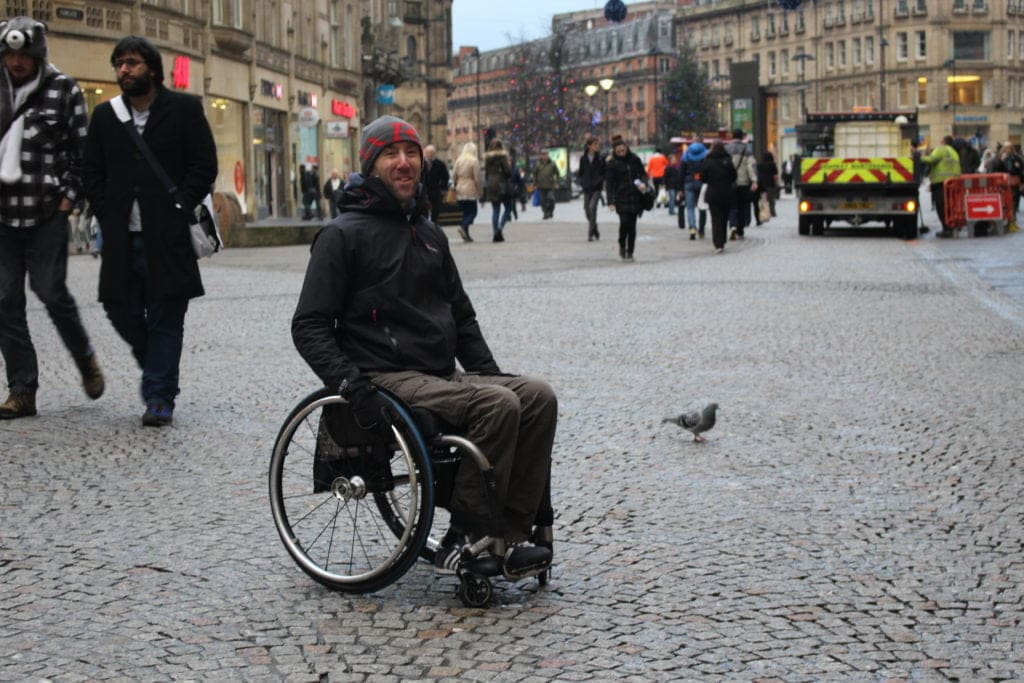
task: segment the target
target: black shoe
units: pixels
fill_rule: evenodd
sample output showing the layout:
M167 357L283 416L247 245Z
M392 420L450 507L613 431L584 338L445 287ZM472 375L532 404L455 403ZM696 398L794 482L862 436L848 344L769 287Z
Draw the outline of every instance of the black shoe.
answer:
M505 576L513 579L520 578L539 573L551 566L552 552L549 548L523 543L509 545L506 550L504 561L504 572Z
M151 401L147 403L146 411L142 417L142 424L145 426L153 426L157 427L166 426L172 424L173 418L173 408L165 403L158 401Z
M600 235L599 231L595 229L594 234L594 239L599 241L600 239Z
M493 242L503 242L505 241L503 237L502 233L500 230L494 234L493 238Z
M468 538L464 533L453 527L447 531L435 553L434 565L436 574L455 574L458 568L463 549L468 543Z

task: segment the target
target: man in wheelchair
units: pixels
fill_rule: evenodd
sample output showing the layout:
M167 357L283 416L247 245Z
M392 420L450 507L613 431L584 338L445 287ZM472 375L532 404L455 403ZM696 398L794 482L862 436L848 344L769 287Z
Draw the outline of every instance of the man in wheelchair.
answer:
M484 339L474 309L463 287L445 233L428 219L430 208L422 180L423 150L417 131L402 119L384 115L362 130L360 151L361 173L352 176L338 197L340 215L322 228L315 239L292 325L293 341L300 354L327 387L335 387L350 404L360 428L389 430L389 402L376 391L382 386L413 407L427 410L461 431L482 450L494 468L494 488L488 493L476 463L466 459L460 464L450 507L452 524L435 556L438 572L454 572L463 546L485 536L505 539L502 571L513 578L543 571L551 562L551 509L548 488L552 449L557 419L557 400L550 385L541 379L502 373ZM535 538L534 527L549 529L547 538Z

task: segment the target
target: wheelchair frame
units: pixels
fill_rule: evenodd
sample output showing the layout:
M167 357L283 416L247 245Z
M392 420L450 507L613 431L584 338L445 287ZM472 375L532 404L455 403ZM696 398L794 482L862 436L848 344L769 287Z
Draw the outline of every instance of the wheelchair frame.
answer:
M303 398L289 414L276 437L269 468L269 493L274 523L290 556L307 575L330 589L350 593L368 593L380 590L400 579L419 558L433 563L440 536L432 534L435 507L447 507L460 461L468 456L477 464L493 507L494 478L491 463L474 443L460 434L446 433L424 413L412 410L390 392L378 390L393 406L395 418L389 439L380 433L363 430L356 425L345 399L325 387ZM488 604L494 592L490 577L500 574L502 562L484 562L485 552L501 558L505 551L503 539L487 537L463 548L456 574L459 578L458 596L465 606L478 607ZM551 526L537 527L533 536L551 545ZM550 569L536 573L540 585L546 585ZM435 433L424 435L422 424L429 424Z

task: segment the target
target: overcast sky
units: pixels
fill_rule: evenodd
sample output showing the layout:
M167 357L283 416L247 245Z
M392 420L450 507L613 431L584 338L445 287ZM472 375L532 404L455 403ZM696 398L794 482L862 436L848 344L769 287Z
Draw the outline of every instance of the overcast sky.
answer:
M484 51L502 48L518 42L522 38L533 39L549 34L552 15L566 12L603 8L607 0L503 0L499 2L484 0L453 0L452 9L453 51L457 53L460 46L475 46Z

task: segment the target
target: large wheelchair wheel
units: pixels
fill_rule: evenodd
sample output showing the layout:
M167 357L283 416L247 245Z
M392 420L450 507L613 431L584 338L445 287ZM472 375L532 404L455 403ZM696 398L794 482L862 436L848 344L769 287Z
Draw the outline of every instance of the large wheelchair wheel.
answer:
M289 414L274 445L269 472L270 500L274 522L288 553L308 576L332 589L353 593L372 592L384 588L405 574L426 546L433 520L434 487L429 455L405 408L385 392L381 393L393 401L397 419L390 440L352 427L351 414L344 398L324 388L307 396Z

